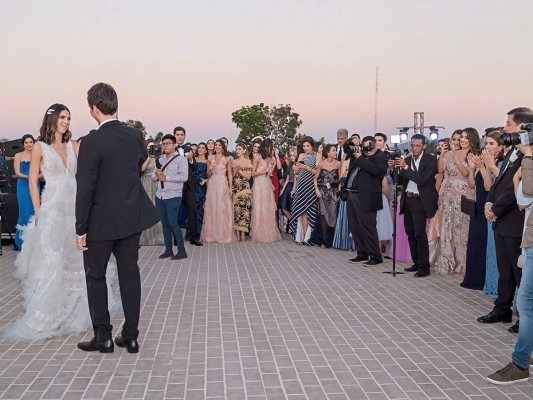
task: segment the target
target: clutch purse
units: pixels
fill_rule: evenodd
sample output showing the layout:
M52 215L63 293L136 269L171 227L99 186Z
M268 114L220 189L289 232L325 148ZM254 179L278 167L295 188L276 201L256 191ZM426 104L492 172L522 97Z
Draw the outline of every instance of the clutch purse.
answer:
M475 207L476 205L475 200L469 199L464 195L462 195L461 198L461 211L466 214L472 217L476 216L475 215Z

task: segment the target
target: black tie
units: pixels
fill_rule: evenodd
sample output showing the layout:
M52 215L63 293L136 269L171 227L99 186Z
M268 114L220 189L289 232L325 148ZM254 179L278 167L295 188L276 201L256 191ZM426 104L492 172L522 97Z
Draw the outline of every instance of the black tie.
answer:
M416 172L418 172L416 165L416 162L419 156L414 156L413 154L413 163L412 161L413 166L413 170Z

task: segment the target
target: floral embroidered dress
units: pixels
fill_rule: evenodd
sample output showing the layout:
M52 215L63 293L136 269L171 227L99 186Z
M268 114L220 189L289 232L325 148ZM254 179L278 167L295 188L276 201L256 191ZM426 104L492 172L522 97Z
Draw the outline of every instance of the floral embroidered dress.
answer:
M250 231L251 214L252 204L252 192L250 188L249 180L244 177L237 171L233 177L232 191L233 215L233 226L234 230L247 233ZM251 164L244 167L241 167L240 170L245 171L252 171L252 167Z
M468 236L470 217L461 211L461 196L465 194L468 199L474 199L475 188L469 188L468 183L468 178L463 176L452 158L449 158L446 165L446 175L439 198L439 209L438 211L441 215L441 222L439 240L439 248L434 267L432 272L442 275L458 273L464 273L466 265L466 256L468 241ZM463 161L463 165L468 166Z

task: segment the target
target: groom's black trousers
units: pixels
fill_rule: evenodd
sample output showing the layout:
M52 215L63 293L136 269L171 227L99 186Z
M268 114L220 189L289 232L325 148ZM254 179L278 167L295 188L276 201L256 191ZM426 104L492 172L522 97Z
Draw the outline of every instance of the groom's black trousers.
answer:
M87 290L91 316L95 337L99 341L111 339L112 329L108 307L108 297L106 281L106 272L111 253L116 258L120 290L125 319L122 332L123 339L137 339L139 333L138 328L140 309L141 285L138 264L138 255L140 232L126 238L106 241L87 241L88 250L83 252L87 286Z

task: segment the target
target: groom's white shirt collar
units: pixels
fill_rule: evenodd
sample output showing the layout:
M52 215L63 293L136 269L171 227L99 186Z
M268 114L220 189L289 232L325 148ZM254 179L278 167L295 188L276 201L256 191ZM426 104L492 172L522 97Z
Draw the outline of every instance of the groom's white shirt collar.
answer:
M119 119L115 118L110 118L110 119L103 121L99 126L99 128L103 126L105 124L111 121L116 121Z

